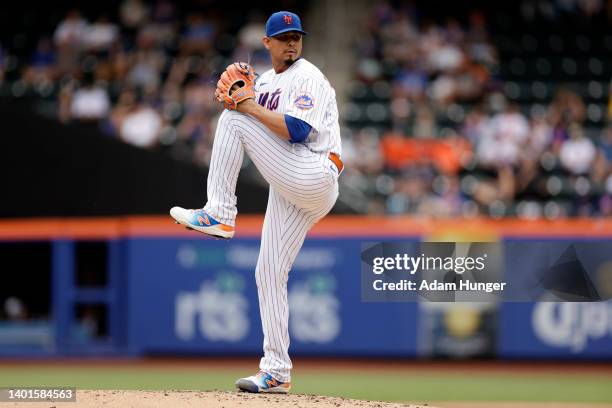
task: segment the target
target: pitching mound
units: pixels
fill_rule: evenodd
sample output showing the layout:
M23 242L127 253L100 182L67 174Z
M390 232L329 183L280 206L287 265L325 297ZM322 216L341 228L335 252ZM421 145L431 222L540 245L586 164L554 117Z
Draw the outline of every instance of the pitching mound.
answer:
M238 392L216 391L203 392L197 391L136 391L114 390L77 390L77 403L58 403L50 402L46 404L38 402L31 405L40 408L60 407L75 408L124 407L141 408L174 408L185 407L228 408L282 408L286 407L295 408L347 408L351 407L368 408L435 408L430 406L356 400L341 398L299 394L280 395L254 394ZM27 406L22 403L16 403L12 405L19 408Z

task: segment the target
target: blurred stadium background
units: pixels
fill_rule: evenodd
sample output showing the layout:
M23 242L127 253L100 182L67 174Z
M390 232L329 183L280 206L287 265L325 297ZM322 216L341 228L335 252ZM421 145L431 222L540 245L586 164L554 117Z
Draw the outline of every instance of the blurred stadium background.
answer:
M172 205L194 208L202 205L218 107L211 99L217 76L231 61L249 60L260 73L271 67L260 41L266 17L272 12L285 8L299 13L309 34L304 40L305 57L321 68L336 89L341 121L345 170L341 178L341 194L333 213L314 229L290 276L292 354L296 357L297 391L371 399L415 401L542 401L611 403L612 302L475 304L361 303L359 279L361 241L390 239L412 241L608 240L612 237L612 4L611 0L427 1L281 0L249 5L232 0L112 0L99 3L64 1L36 4L21 1L21 11L0 14L0 90L2 201L0 205L0 385L73 385L84 388L230 388L234 376L255 368L262 342L253 274L267 186L247 158L239 180L237 238L227 243L203 239L176 228L165 214ZM612 260L599 266L600 277L611 292ZM177 358L185 367L166 362L146 363L150 357ZM120 361L121 370L100 366L99 358ZM464 370L478 380L471 383L457 374ZM346 365L354 357L364 364Z

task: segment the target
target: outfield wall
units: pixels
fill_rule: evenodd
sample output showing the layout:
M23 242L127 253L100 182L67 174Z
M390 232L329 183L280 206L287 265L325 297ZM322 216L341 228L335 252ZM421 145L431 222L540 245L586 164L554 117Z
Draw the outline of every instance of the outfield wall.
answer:
M18 242L48 242L51 248L50 267L51 275L50 298L52 313L48 321L0 323L0 356L133 355L154 354L259 355L262 339L254 275L262 219L258 217L239 217L237 237L230 241L213 240L175 226L168 217L125 217L121 218L17 220L0 222L0 245ZM488 241L507 242L544 240L612 243L612 220L539 221L507 220L467 220L437 221L408 218L364 218L340 216L327 218L314 228L296 261L288 282L290 317L291 351L293 355L340 356L393 356L415 358L464 358L475 357L585 359L612 359L612 302L571 303L525 302L477 303L365 302L361 301L360 256L363 242L399 241L417 243L423 241ZM102 242L105 274L104 285L81 287L75 278L82 263L79 253L81 242ZM87 336L82 317L77 312L85 304L104 309L105 335L101 338ZM612 264L611 252L601 256L601 271L609 271ZM507 266L503 272L511 278L513 271Z

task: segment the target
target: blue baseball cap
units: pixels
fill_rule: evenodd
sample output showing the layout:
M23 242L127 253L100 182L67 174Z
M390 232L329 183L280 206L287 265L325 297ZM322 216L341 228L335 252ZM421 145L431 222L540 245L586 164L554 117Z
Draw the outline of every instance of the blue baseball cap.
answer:
M266 36L271 37L290 31L297 31L304 35L308 33L302 30L301 21L298 15L294 13L286 11L278 11L280 12L273 13L266 22Z

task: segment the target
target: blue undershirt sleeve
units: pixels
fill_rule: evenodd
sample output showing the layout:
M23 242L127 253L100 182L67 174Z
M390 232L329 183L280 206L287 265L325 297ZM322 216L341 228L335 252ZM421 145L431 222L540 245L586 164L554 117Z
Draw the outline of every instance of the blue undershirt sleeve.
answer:
M312 128L312 126L306 122L300 119L294 117L290 115L284 114L285 122L289 132L291 138L290 141L292 143L300 143L306 140Z

